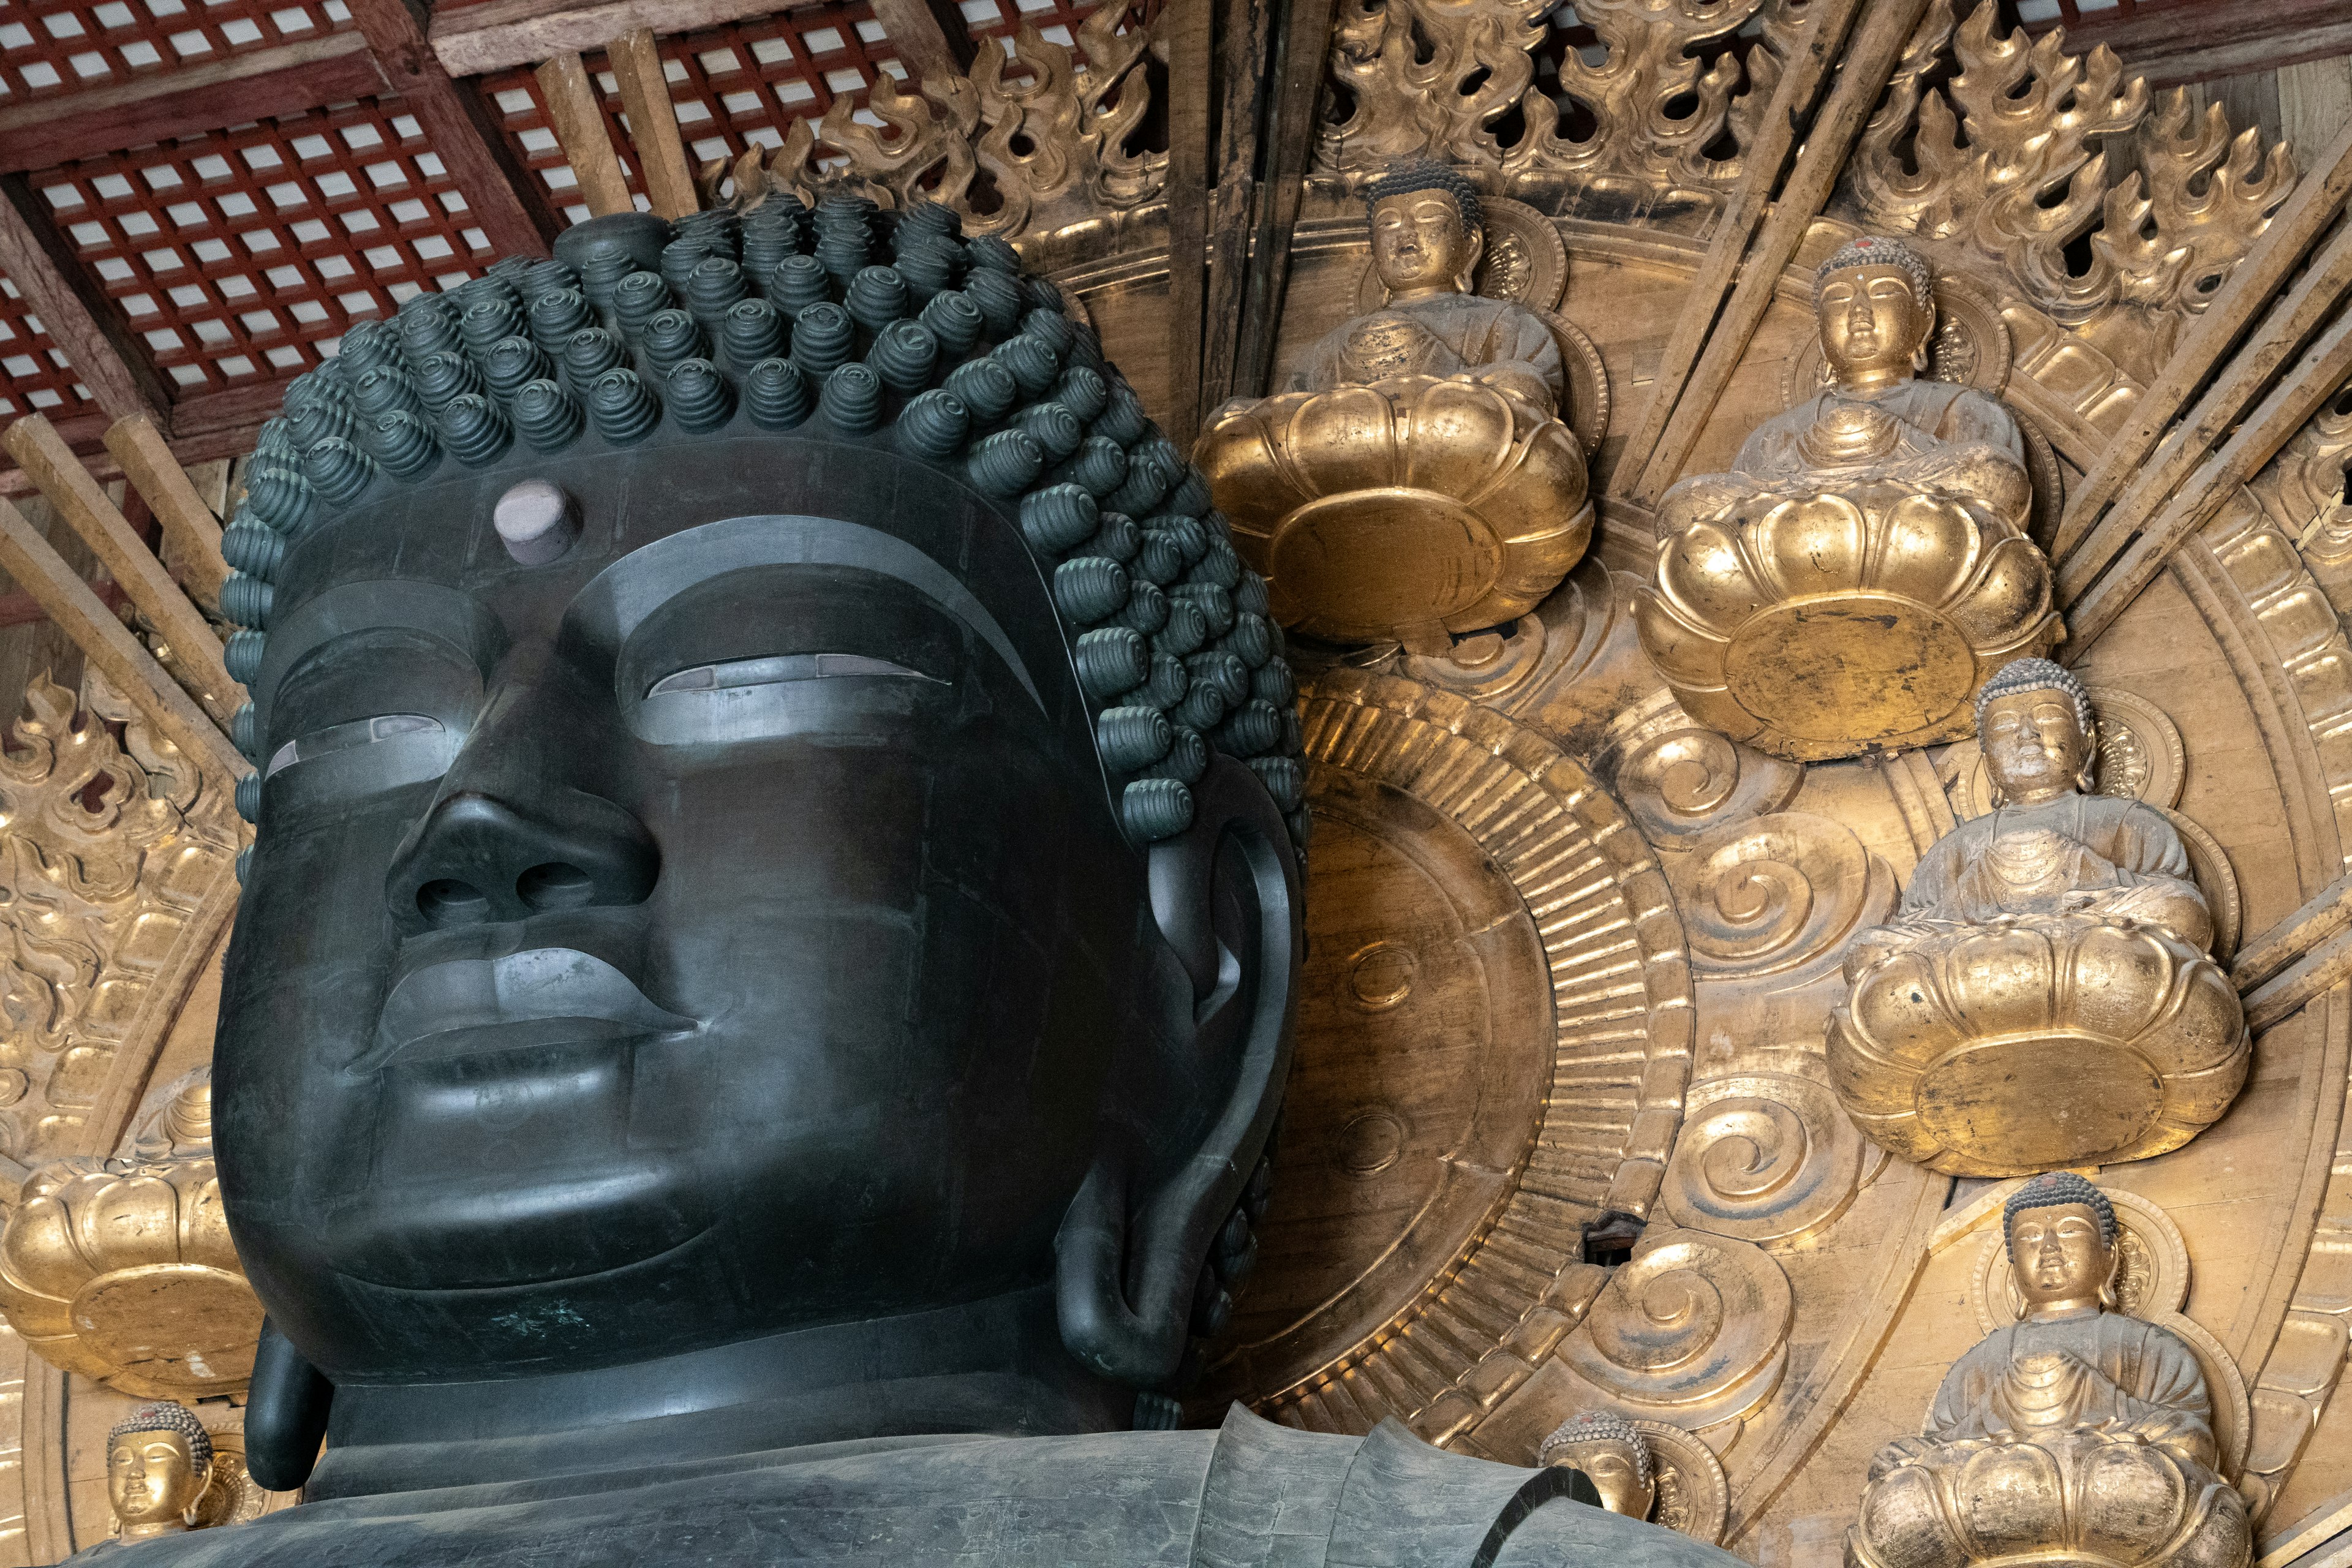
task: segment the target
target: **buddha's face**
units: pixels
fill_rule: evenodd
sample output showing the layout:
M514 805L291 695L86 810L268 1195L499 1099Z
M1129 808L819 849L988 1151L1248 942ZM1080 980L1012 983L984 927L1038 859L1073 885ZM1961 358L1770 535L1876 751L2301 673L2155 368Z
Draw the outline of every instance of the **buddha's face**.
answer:
M1990 779L2004 799L2023 804L2052 798L2078 787L2089 753L2090 739L2084 731L2070 696L2053 689L2008 693L1987 703L1979 726L1981 749Z
M1484 237L1470 229L1454 197L1441 191L1425 190L1381 198L1373 207L1370 226L1374 269L1392 297L1456 290L1465 286Z
M887 451L753 437L702 445L690 463L583 443L557 463L457 475L341 518L297 542L281 574L257 700L265 737L262 826L227 962L215 1077L222 1179L239 1255L278 1329L338 1384L446 1379L621 1362L787 1330L980 1299L1051 1279L1055 1231L1091 1159L1116 1146L1144 1181L1213 1105L1158 1020L1192 1016L1191 981L1152 924L1142 858L1121 838L1047 584L1010 521L959 486ZM582 508L581 540L551 563L518 565L491 529L498 496L530 477L556 479Z
M1583 1472L1594 1486L1607 1510L1638 1520L1646 1520L1654 1502L1654 1481L1644 1478L1636 1456L1622 1441L1605 1440L1570 1445L1558 1450L1558 1459Z
M2095 1306L2114 1268L2113 1250L2103 1236L2099 1218L2087 1204L2073 1203L2021 1210L2010 1220L2009 1239L2013 1273L2029 1311L2063 1307Z
M1841 384L1853 384L1908 378L1932 323L1932 314L1921 309L1911 276L1900 268L1883 264L1843 268L1822 279L1816 300L1824 356Z
M114 1438L108 1458L108 1489L110 1504L126 1537L167 1533L184 1527L184 1518L202 1489L188 1438L179 1432L151 1430L125 1433Z

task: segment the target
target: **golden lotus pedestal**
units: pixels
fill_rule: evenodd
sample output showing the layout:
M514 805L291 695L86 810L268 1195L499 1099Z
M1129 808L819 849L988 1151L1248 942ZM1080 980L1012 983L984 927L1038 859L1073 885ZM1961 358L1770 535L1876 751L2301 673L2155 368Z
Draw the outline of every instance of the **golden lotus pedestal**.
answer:
M1972 697L1986 678L2012 658L2045 654L2062 637L2046 561L2021 527L2032 501L2021 477L1989 464L1981 476L1993 505L1941 493L1900 479L1860 479L1836 491L1740 488L1713 478L1669 501L1662 517L1655 584L1636 600L1636 626L1643 647L1687 713L1732 739L1791 760L1818 761L1953 741L1972 731Z
M37 1170L26 1184L23 1201L0 1229L0 1309L33 1350L52 1363L143 1397L184 1399L239 1391L250 1380L263 1312L241 1269L224 1219L214 1161L208 1154L119 1169L87 1161L61 1161Z
M2033 1440L1984 1439L1939 1446L1894 1465L1874 1479L1846 1542L1847 1568L2241 1568L2248 1561L2251 1531L2243 1502L2233 1489L2202 1468L2130 1435L2078 1428Z
M2221 1117L2247 1073L2251 1045L2236 989L2207 954L2159 925L2088 915L2057 915L1944 928L1881 954L1853 971L1848 1000L1831 1013L1826 1056L1837 1096L1864 1133L1899 1157L1948 1174L2005 1178L2073 1165L2143 1159L2180 1146Z
M1471 380L1412 375L1319 392L1282 395L1224 412L1202 436L1194 455L1229 521L1237 552L1267 580L1275 616L1284 626L1339 643L1396 639L1419 651L1444 651L1453 635L1501 625L1536 607L1584 553L1594 523L1582 449L1569 427L1517 395Z

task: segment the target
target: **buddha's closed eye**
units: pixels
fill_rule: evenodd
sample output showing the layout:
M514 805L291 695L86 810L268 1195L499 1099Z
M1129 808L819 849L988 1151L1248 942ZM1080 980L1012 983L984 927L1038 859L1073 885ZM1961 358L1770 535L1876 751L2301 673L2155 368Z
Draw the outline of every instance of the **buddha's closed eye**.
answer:
M423 714L399 713L375 716L325 727L286 742L272 754L265 770L265 779L299 763L404 736L444 731L445 727L439 720Z
M849 653L802 653L703 664L678 670L654 682L646 692L647 699L677 693L715 690L851 677L897 677L949 685L943 679L882 658Z

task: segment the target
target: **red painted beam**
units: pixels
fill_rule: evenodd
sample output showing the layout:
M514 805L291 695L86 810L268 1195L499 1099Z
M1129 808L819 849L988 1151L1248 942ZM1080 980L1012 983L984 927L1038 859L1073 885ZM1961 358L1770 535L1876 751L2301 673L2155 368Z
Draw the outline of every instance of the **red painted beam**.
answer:
M60 97L47 98L0 110L0 174L40 169L100 153L146 145L173 138L384 92L388 85L359 32L343 32Z

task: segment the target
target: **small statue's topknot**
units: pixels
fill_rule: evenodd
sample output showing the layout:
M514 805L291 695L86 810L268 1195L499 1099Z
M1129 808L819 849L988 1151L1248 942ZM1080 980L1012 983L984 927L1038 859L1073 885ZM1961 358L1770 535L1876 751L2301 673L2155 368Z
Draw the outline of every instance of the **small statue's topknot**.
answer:
M1625 1447L1633 1454L1638 1479L1646 1486L1654 1480L1654 1466L1647 1442L1638 1429L1619 1415L1606 1412L1589 1412L1564 1422L1541 1442L1538 1453L1538 1465L1549 1465L1563 1450L1578 1445L1595 1442L1614 1442Z
M2016 1215L2027 1210L2079 1204L2091 1208L2098 1219L2104 1244L2112 1248L2116 1239L2117 1223L2111 1200L2098 1186L2084 1177L2067 1170L2038 1175L2012 1193L2003 1205L2003 1235L2009 1256L2014 1261L2014 1244L2009 1238Z
M178 1433L188 1442L194 1474L201 1479L209 1473L213 1457L213 1442L209 1432L192 1410L181 1404L166 1401L142 1405L110 1429L108 1439L109 1447L126 1435L154 1431Z
M1934 313L1933 270L1926 258L1906 243L1887 237L1864 236L1843 245L1824 262L1816 271L1816 289L1833 272L1851 268L1868 266L1891 266L1902 269L1911 279L1915 299L1923 311Z

